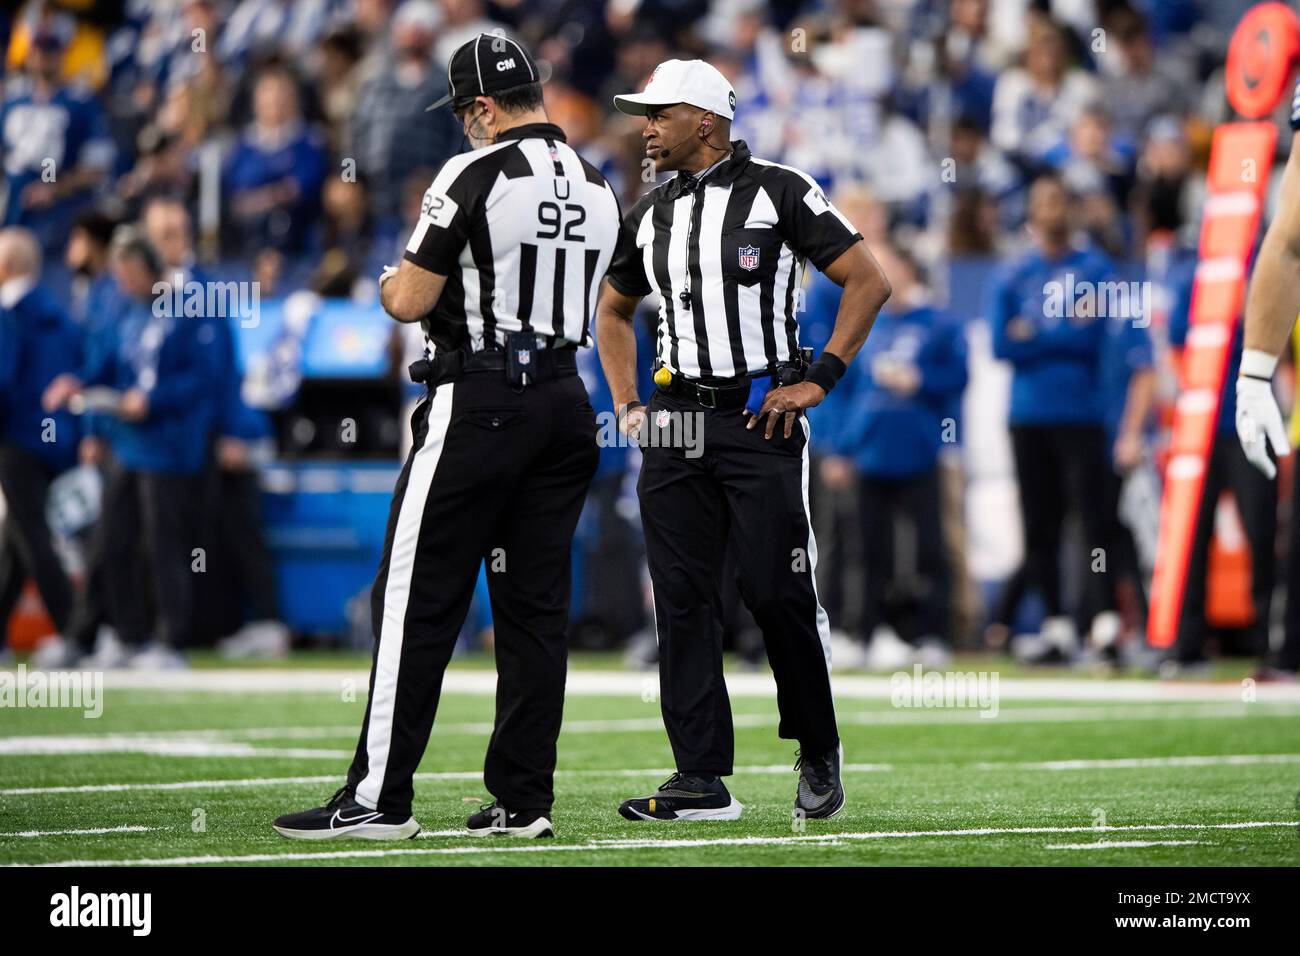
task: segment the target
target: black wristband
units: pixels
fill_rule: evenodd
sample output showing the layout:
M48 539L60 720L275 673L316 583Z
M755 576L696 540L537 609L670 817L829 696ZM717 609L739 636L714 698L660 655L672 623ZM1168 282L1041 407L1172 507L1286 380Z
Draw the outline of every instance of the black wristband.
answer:
M818 359L809 366L804 375L804 381L812 382L822 388L824 392L829 393L846 371L846 366L840 358L832 353L824 351Z
M644 408L646 404L638 400L634 400L627 403L617 410L616 417L619 423L623 422L629 412L638 408Z

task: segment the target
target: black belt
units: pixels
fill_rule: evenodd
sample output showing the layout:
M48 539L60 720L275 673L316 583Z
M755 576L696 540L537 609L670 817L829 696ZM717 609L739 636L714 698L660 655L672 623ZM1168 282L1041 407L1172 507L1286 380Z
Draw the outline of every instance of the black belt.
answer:
M412 381L433 387L445 381L451 380L462 374L494 371L504 373L507 363L506 351L501 349L472 352L460 350L436 353L432 358L423 358L411 364L408 371ZM533 351L531 361L536 364L530 375L531 381L540 382L577 375L576 346L561 346Z
M693 401L709 409L726 409L746 406L754 379L775 376L777 384L781 386L792 385L803 380L804 374L811 359L811 349L800 349L796 357L789 361L778 363L774 370L730 379L718 379L710 382L688 379L679 375L674 375L669 385L660 389L667 394Z
M744 377L711 383L675 376L671 384L661 390L675 397L693 401L709 409L727 409L744 407L750 394L752 377Z

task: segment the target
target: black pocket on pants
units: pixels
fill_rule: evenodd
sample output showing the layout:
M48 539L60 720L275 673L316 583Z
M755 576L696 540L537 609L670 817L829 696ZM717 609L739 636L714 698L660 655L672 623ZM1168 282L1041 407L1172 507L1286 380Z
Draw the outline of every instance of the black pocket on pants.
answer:
M464 411L464 420L470 424L488 431L502 431L513 427L522 422L525 416L523 410L516 408L471 408Z

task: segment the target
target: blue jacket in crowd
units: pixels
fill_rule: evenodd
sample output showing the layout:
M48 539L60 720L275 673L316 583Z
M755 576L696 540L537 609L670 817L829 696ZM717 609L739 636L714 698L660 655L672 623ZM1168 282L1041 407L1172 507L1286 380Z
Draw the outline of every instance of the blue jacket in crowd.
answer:
M105 420L103 430L117 458L130 470L170 474L196 474L203 470L214 425L218 417L220 398L213 376L214 361L212 340L204 341L202 322L193 318L155 315L152 300L123 299L110 348L104 348L96 364L86 366L83 378L87 385L100 385L122 390L138 388L149 394L149 415L141 422Z
M1091 250L1072 250L1058 259L1049 260L1036 250L1005 267L994 280L986 313L990 322L995 357L1010 361L1014 367L1009 416L1010 425L1100 425L1103 411L1099 387L1099 363L1105 325L1094 312L1084 315L1071 314L1087 283L1097 284L1117 279L1107 257ZM1031 324L1035 334L1025 341L1015 340L1008 335L1007 324L1016 317Z
M233 201L243 193L289 179L296 185L298 195L294 201L247 220L236 220L242 236L246 241L264 243L281 250L296 250L305 246L318 216L319 198L322 184L328 171L326 151L322 141L315 132L304 126L285 142L272 145L259 144L250 133L240 138L227 161L222 178L223 193Z
M55 174L84 165L110 170L115 152L107 115L91 93L73 86L61 86L46 100L37 97L30 79L17 74L9 81L4 100L0 105L0 136L8 198L3 221L5 225L23 225L33 230L47 254L62 249L76 215L91 203L93 192L87 188L38 208L24 208L19 198L30 184L41 181L53 159Z
M967 350L962 326L945 313L926 304L903 312L881 311L862 350L831 395L840 395L840 420L832 439L835 453L852 459L862 474L879 478L903 479L921 475L935 468L946 430L944 419L951 414L953 398L961 394L967 382ZM904 397L878 383L872 371L878 362L892 361L915 366L920 378L918 391Z
M263 410L250 408L242 399L242 372L239 367L234 324L243 320L239 315L209 315L205 308L203 316L193 320L199 322L198 336L208 363L208 374L214 384L217 407L213 426L217 435L251 441L270 437L274 431L269 417ZM199 268L191 268L185 275L185 280L206 289L213 279Z
M77 372L81 364L80 338L76 327L58 306L49 292L39 285L34 287L11 308L0 307L0 443L19 446L33 453L52 470L61 471L76 464L79 437L76 419L66 411L46 413L40 404L47 385L60 374ZM46 427L50 419L53 425L52 431Z

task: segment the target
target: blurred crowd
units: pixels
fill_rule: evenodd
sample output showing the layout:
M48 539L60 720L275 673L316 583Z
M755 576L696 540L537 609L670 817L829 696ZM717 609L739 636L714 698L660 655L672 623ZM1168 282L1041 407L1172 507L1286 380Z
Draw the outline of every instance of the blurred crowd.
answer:
M298 292L373 303L381 266L398 258L436 168L468 145L450 111L423 111L445 93L448 54L476 33L502 31L526 40L544 65L546 108L576 148L616 186L626 208L651 185L635 120L613 111L611 94L641 87L656 63L673 56L705 58L725 73L738 93L734 132L756 155L808 171L861 230L896 292L845 382L812 414L821 592L845 657L888 669L916 660L942 666L954 646L1010 647L1023 660L1133 661L1196 674L1214 649L1254 656L1273 673L1296 672L1300 607L1273 614L1279 531L1290 508L1242 459L1232 431L1232 387L1226 388L1177 647L1166 661L1142 657L1160 457L1184 341L1210 133L1230 116L1221 81L1226 44L1246 0L327 0L30 0L5 23L3 250L0 287L6 402L42 406L76 441L1 435L0 477L10 506L0 578L3 617L27 573L36 579L67 653L89 650L107 620L123 640L108 653L176 663L175 649L194 643L195 596L183 579L193 537L239 551L244 622L234 652L281 652L288 645L257 520L257 468L277 438L232 361L229 323L162 321L147 308L154 281L256 280L263 300ZM607 449L578 542L587 559L573 610L579 640L594 646L628 643L639 660L653 655L630 487L636 456ZM16 515L79 457L102 472L104 515L86 530L84 587L71 589ZM979 533L969 488L998 458L974 437L989 418L1001 434L1006 481L1018 487L993 521L1016 543L1016 566L990 578L970 561ZM1211 621L1213 536L1227 488L1250 549L1249 607ZM1066 273L1079 282L1135 281L1143 290L1124 315L1060 318L1044 290ZM819 349L829 337L839 290L815 275L805 291L802 343ZM743 654L759 653L754 631L734 594L727 600L728 637ZM153 601L116 603L131 574Z

